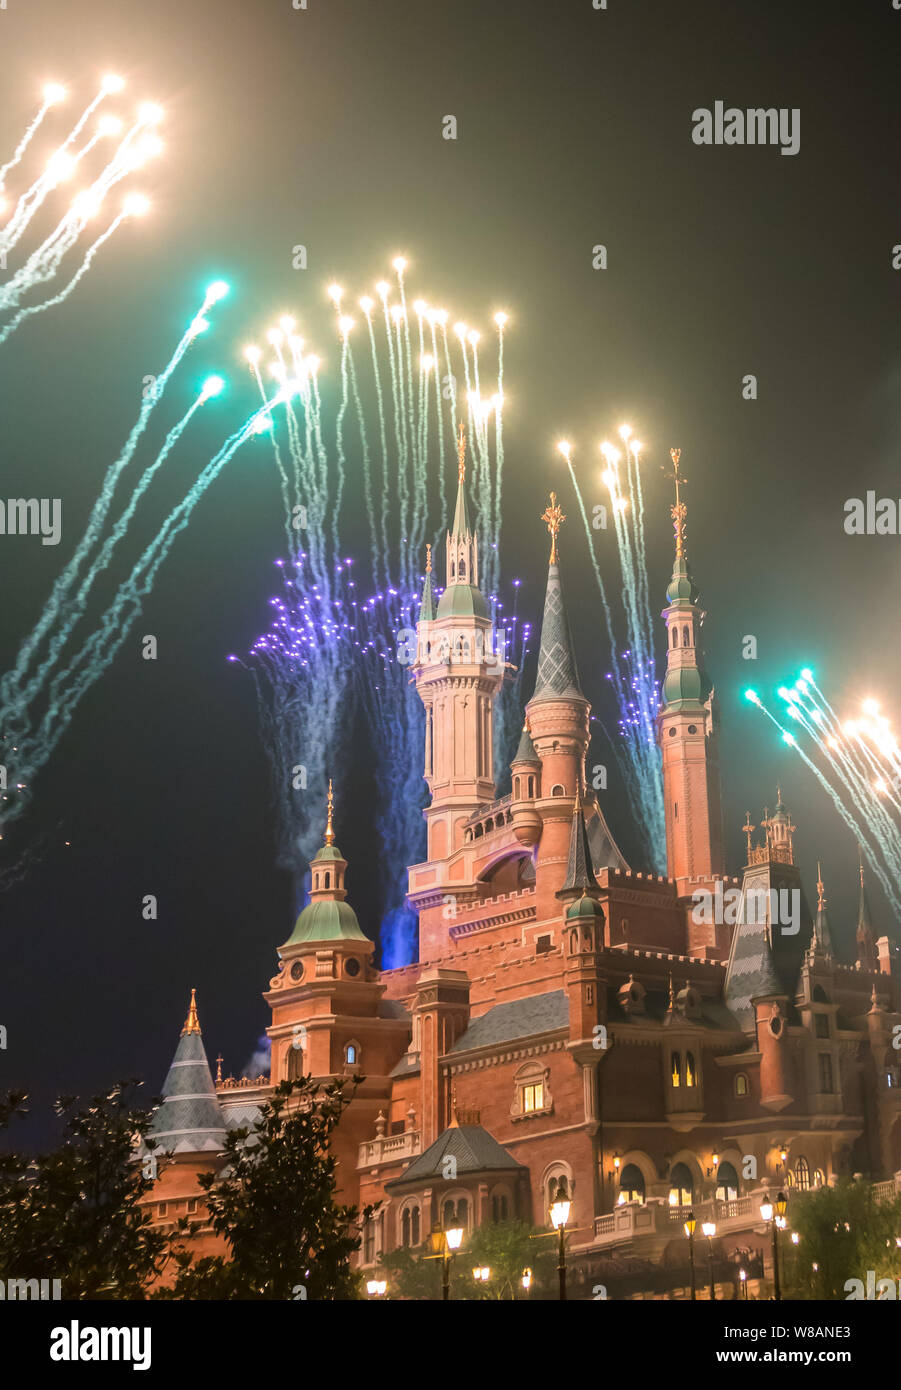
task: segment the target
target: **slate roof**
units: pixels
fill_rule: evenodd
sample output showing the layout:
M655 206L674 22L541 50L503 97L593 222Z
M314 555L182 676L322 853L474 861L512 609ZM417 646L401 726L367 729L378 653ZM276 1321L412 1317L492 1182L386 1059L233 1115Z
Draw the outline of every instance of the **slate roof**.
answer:
M527 761L538 762L539 760L530 734L528 728L524 726L516 752L512 762Z
M569 1023L568 1001L564 990L558 990L495 1006L480 1017L471 1020L468 1028L451 1049L452 1053L473 1050L568 1027Z
M524 1168L482 1125L454 1126L447 1128L432 1145L410 1163L400 1177L386 1184L387 1189L412 1182L422 1182L444 1176L444 1160L449 1155L456 1160L456 1175L498 1171L507 1172Z
M532 699L563 697L584 698L580 685L572 638L566 611L561 577L558 564L552 562L549 567L542 625L536 684Z
M595 807L589 814L587 825L588 838L593 866L597 872L603 868L612 868L625 869L629 866L614 840L599 809Z
M410 1015L409 1011L402 1001L390 998L384 998L379 1002L378 1010L379 1017L410 1021Z
M591 851L583 808L579 802L574 808L571 830L566 877L563 887L558 894L598 888L594 872Z
M752 1001L755 997L782 995L790 993L779 979L772 953L766 921L747 922L746 895L749 888L769 887L769 877L765 875L745 876L737 925L734 932L727 969L724 993L726 1003L745 1031L753 1031L756 1025L756 1014Z
M608 990L608 1007L607 1014L609 1022L656 1022L662 1024L668 1013L668 991L659 990L649 991L644 996L644 1014L627 1013L621 1006L618 987L610 986ZM685 1021L711 1031L720 1030L734 1032L742 1030L739 1021L722 1000L702 997L699 1016Z
M419 1074L421 1069L420 1056L419 1052L408 1053L400 1059L389 1074L391 1078L411 1076Z
M200 1031L183 1032L164 1084L161 1104L153 1115L147 1136L155 1141L155 1147L170 1153L190 1153L222 1150L224 1146L226 1123L219 1105Z

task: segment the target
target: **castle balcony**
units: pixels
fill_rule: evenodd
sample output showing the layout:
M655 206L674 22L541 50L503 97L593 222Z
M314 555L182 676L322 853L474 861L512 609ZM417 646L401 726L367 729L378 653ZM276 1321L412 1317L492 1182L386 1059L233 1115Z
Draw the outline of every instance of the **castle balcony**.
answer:
M512 813L511 809L512 793L484 807L464 823L463 842L467 845L495 832L509 827L512 823Z
M760 1207L766 1188L762 1188L730 1200L707 1199L696 1202L692 1207L671 1205L662 1198L651 1198L643 1203L635 1202L619 1204L612 1212L595 1218L594 1227L595 1236L594 1247L630 1247L634 1242L651 1241L659 1245L683 1234L682 1228L691 1210L696 1218L698 1233L704 1222L711 1221L716 1224L718 1237L763 1226L760 1215Z
M407 1161L418 1155L421 1150L421 1132L417 1130L406 1130L400 1134L379 1136L359 1144L357 1169L365 1169Z

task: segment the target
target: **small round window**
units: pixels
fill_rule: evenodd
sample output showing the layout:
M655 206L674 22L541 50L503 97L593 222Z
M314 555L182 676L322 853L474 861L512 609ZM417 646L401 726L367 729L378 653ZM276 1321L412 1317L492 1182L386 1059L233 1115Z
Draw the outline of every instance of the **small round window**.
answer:
M687 731L689 735L693 735L697 733L697 726L691 723L688 727Z
M677 731L675 727L670 727L669 732L669 737L675 737Z
M303 962L298 960L292 964L290 972L291 978L296 981L302 979L304 972L304 966Z
M353 977L357 976L360 971L360 962L355 958L348 958L345 962L344 966L345 972L348 976Z

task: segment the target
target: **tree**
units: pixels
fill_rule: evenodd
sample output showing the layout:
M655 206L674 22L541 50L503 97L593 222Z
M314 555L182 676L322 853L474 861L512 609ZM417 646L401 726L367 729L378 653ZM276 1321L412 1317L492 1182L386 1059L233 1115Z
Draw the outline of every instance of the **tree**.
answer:
M170 1255L167 1235L152 1228L149 1210L140 1204L154 1184L135 1160L135 1146L148 1130L152 1113L134 1106L134 1092L141 1083L131 1080L118 1083L107 1093L91 1097L86 1104L71 1095L58 1098L55 1109L64 1122L64 1137L57 1148L33 1158L9 1151L0 1158L0 1278L60 1279L64 1299L143 1298L146 1287L161 1273ZM0 1129L6 1129L14 1117L25 1114L25 1094L11 1092L0 1104Z
M846 1282L851 1279L866 1281L867 1271L874 1271L876 1279L901 1277L901 1252L895 1239L901 1235L901 1200L876 1202L871 1184L845 1180L833 1187L823 1187L797 1196L792 1207L792 1224L800 1237L799 1246L792 1247L784 1235L780 1237L781 1256L786 1265L786 1295L792 1298L825 1300L847 1298Z
M335 1160L328 1141L350 1099L341 1080L323 1086L309 1076L279 1084L252 1127L230 1131L226 1140L226 1158L221 1173L200 1174L197 1181L206 1194L211 1227L227 1241L228 1254L194 1261L187 1249L178 1253L179 1273L173 1288L160 1296L196 1299L346 1299L358 1297L360 1277L350 1266L350 1256L360 1245L357 1208L335 1204Z

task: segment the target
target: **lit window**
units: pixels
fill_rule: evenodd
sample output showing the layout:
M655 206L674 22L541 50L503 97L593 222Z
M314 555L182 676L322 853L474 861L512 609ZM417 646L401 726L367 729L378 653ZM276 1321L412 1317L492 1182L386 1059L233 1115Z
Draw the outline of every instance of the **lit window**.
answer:
M527 1083L522 1089L522 1113L531 1113L544 1109L544 1087L543 1082Z
M672 1086L677 1089L681 1084L681 1059L679 1053L672 1053L672 1070L671 1074Z
M345 1063L352 1065L356 1064L358 1060L358 1049L356 1043L348 1043L345 1048Z
M748 1095L748 1079L745 1073L738 1073L735 1078L734 1083L734 1093L736 1097L742 1097Z
M686 1087L694 1087L696 1084L696 1075L693 1055L689 1051L686 1055Z
M811 1184L809 1164L806 1158L802 1156L798 1160L795 1171L796 1183L798 1189L804 1191L809 1190Z

